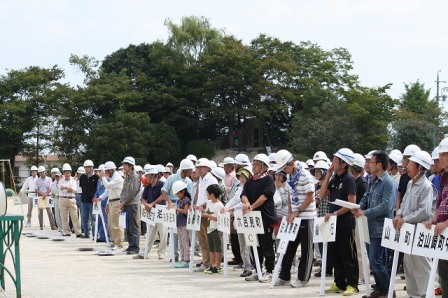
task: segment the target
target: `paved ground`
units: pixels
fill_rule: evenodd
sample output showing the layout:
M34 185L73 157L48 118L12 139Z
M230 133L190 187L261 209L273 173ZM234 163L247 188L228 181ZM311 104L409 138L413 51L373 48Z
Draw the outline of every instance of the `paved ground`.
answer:
M111 256L99 256L94 253L98 250L105 250L106 246L100 243L95 243L91 240L64 237L65 241L52 241L51 238L63 238L55 231L50 231L48 227L43 232L38 229L37 210L33 211L32 228L24 228L24 233L32 232L37 235L48 235L51 239L40 239L22 236L20 241L21 251L22 297L162 297L233 297L257 297L290 296L319 297L319 278L312 277L308 286L304 288L297 289L286 286L269 289L267 284L256 282L246 282L239 275L242 271L229 268L229 275L226 279L222 274L207 275L202 273L189 274L187 269L172 269L168 260L157 260L156 250L152 251L148 260L134 260L130 255L118 254ZM403 290L404 282L398 279L396 286L398 297L407 297ZM6 287L9 297L15 297L15 291L11 281L7 279ZM21 214L20 208L9 201L8 206L9 213ZM78 250L82 247L93 247L95 251L84 252ZM332 282L332 278L327 278L327 288ZM343 297L339 293L328 297ZM364 291L364 286L360 286L360 290ZM359 294L354 297L360 297L364 294ZM229 250L228 258L232 257ZM141 238L142 245L144 240Z

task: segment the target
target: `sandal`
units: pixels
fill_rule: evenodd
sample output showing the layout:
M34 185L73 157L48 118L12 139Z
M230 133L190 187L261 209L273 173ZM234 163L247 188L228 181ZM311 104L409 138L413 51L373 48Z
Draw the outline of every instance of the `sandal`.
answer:
M442 289L439 287L434 290L434 294L437 296L442 295Z

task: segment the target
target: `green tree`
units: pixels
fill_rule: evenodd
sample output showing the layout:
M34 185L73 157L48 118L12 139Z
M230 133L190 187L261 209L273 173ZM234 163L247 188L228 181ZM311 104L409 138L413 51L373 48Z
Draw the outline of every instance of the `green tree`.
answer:
M404 84L405 92L401 94L397 114L392 126L392 137L391 146L403 150L408 144L416 144L424 150L431 152L435 145L434 140L437 145L439 140L435 140L436 133L442 122L443 115L436 100L430 100L430 90L425 88L424 84L417 81L416 83Z

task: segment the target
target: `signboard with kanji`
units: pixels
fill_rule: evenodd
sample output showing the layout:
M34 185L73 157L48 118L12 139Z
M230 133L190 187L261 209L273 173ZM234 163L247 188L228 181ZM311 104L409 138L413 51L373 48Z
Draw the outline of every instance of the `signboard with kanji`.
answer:
M406 223L403 223L400 230L396 230L393 226L392 219L385 218L382 236L381 245L388 248L402 252L407 254L411 254L412 250L412 246L414 235L415 225Z
M448 260L448 229L444 229L442 233L438 236L434 235L434 230L435 226L432 225L431 229L427 229L423 224L417 224L416 227L412 250L412 255L418 255L427 257Z
M200 214L199 210L195 210L189 209L187 216L187 222L186 229L189 230L198 231L200 230L201 218L201 212Z
M286 216L284 216L281 222L277 236L278 239L290 241L295 241L297 235L300 228L301 219L299 218L295 218L293 222L289 224L286 219Z
M314 219L313 228L313 241L314 243L329 242L334 242L335 240L336 234L336 230L337 216L330 216L329 220L326 223L324 217L319 217Z
M168 209L166 206L165 208L162 208L162 215L163 221L162 223L165 228L170 228L175 229L177 228L176 223L176 210L177 209L173 208Z
M251 211L243 215L241 210L235 210L234 215L235 227L238 233L242 233L247 234L245 233L256 234L264 234L264 231L262 219L260 211Z
M226 234L230 234L230 212L222 212L224 213L219 213L217 218L218 220L218 231L222 231L221 232Z

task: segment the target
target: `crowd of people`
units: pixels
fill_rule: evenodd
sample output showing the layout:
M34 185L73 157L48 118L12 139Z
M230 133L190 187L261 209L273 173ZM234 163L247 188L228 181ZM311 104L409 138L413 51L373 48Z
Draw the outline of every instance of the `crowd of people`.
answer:
M313 223L316 217L323 217L326 222L333 216L337 216L336 239L328 244L326 267L314 272L314 276L334 276L334 283L325 291L350 296L359 293L358 285L365 283L363 269L373 273L374 289L369 298L384 297L388 295L391 276L391 251L380 245L385 218L391 219L395 228L399 229L405 223L424 223L428 229L435 224L435 234L439 236L448 226L448 137L429 154L415 145L408 145L403 152L396 149L389 152L375 150L363 155L344 147L334 153L331 161L323 151L316 152L312 159L302 162L296 160L291 152L283 149L271 154L258 154L250 161L247 155L242 153L218 163L191 155L182 160L176 172L172 164L138 166L132 157L125 157L118 169L113 161L108 161L96 168L91 160L86 160L72 178L72 166L64 164L61 171L56 168L51 170L51 178L46 176L46 170L43 166L31 168L31 176L26 179L20 192L28 192L29 200L26 226L30 226L35 196L44 201L49 197L54 199L55 209L39 204L39 226L43 229L43 209L47 212L51 229L58 230L64 236L75 235L80 238L95 236L98 242L110 239L110 249L123 249L123 238L129 243L125 251L135 259L145 259L158 238L158 255L161 260L166 254L168 236L162 224L146 225L140 218L142 208L149 212L158 205L165 205L176 210L177 231L171 239L177 268L189 267L191 247L201 259L194 271L213 274L222 272L222 239L217 227L218 213L230 212L233 223L233 212L240 209L244 214L253 210L261 212L264 234L258 234L258 255L262 273L258 275L252 248L246 246L246 238L231 225L230 244L234 258L230 263L243 270L240 276L247 281L271 282L276 259L276 236L283 217L290 223L300 217L300 228L295 240L288 245L275 286L289 285L296 288L307 286L312 275L313 264L321 264L322 246L313 244ZM431 259L415 255L401 254L398 265L402 266L408 297L421 297L426 295L431 267ZM356 217L367 216L370 239L366 249L370 268L362 267ZM188 210L198 209L202 217L197 243L192 243L191 234L186 228ZM448 298L448 260L438 260L439 286L434 293ZM350 209L331 203L336 199L360 205L358 209ZM98 226L92 213L96 207L102 210ZM120 216L124 211L127 217L125 231L120 224ZM148 233L144 245L140 247L140 235ZM297 266L297 278L290 276Z

